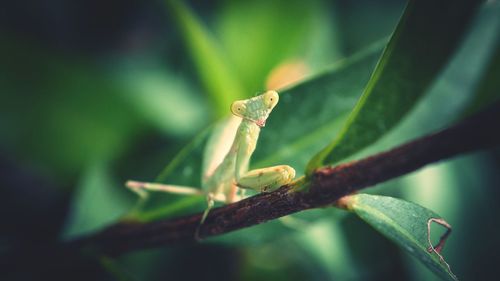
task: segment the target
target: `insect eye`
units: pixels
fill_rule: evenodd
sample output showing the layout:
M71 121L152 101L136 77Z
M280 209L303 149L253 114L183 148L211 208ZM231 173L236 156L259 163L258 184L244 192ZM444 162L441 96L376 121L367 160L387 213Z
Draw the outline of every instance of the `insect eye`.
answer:
M231 112L236 115L239 116L245 114L246 110L246 105L241 101L235 101L231 106Z
M265 93L265 102L267 106L271 108L275 106L279 99L277 92L273 91L269 91Z

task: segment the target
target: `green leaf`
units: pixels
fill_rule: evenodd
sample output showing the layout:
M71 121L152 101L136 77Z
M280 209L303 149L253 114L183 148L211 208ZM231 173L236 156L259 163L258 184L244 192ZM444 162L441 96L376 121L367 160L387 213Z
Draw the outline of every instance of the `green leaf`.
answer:
M480 1L427 1L410 1L378 64L359 101L354 108L340 134L326 147L311 160L307 169L308 174L318 167L336 163L376 141L399 122L415 105L436 77L439 72L446 64L459 42Z
M204 152L204 148L209 138L212 127L203 131L179 152L160 173L154 182L164 182L170 184L181 185L195 187L201 187L202 164L202 160ZM127 214L126 219L132 219L144 221L149 221L170 216L190 210L195 211L199 211L206 207L206 199L200 196L179 196L170 194L163 192L150 192L146 198L140 200L137 206Z
M493 56L486 71L486 73L483 78L479 83L479 88L477 91L475 98L471 103L469 108L467 110L466 114L469 115L482 109L488 105L499 100L500 100L500 95L498 77L500 77L500 44L497 43L497 47Z
M418 104L410 111L406 117L374 144L355 154L354 157L359 158L367 157L422 136L440 130L463 117L463 112L476 102L479 96L478 90L489 78L493 85L496 81L494 75L489 74L493 68L487 69L488 65L493 67L492 63L495 59L495 48L499 49L497 41L500 37L500 3L488 3L480 8L461 45L445 68Z
M303 173L306 164L317 151L328 143L338 132L358 98L381 52L386 40L381 40L363 51L335 64L329 69L292 87L280 92L280 101L278 105L273 111L260 135L258 146L252 158L251 168L259 168L272 165L285 164L293 166L297 171L299 175Z
M372 226L384 235L398 244L409 253L417 258L430 269L443 279L448 280L457 280L447 264L444 260L440 260L440 256L436 253L428 250L432 245L428 244L430 240L428 231L429 219L442 219L439 215L417 204L402 200L390 197L364 194L358 194L345 198L346 207L355 213L362 219Z
M264 128L261 132L259 141L251 163L251 168L261 168L268 165L287 164L292 165L299 173L304 170L306 163L319 148L325 145L338 130L356 101L373 68L385 42L379 42L368 49L338 63L322 73L280 93L280 102L271 114ZM166 167L157 180L165 183L197 187L200 185L204 148L212 131L208 129L202 133L190 144ZM132 217L143 220L152 220L179 212L187 209L200 210L206 205L202 198L187 198L158 192L150 193L149 199L133 212Z
M171 0L166 0L167 6L181 31L190 54L197 68L198 72L207 92L213 101L215 106L215 111L218 116L223 116L227 114L227 110L233 101L245 97L245 93L242 86L240 85L238 77L234 75L234 71L230 66L220 48L203 25L188 8L181 1Z
M491 42L486 42L480 38L476 40L477 44L476 49L482 46L486 43L492 45L493 53L486 63L487 65L482 78L478 83L474 99L470 102L469 106L465 112L465 115L470 115L482 109L488 105L500 99L500 91L498 91L500 84L498 81L498 77L500 77L500 2L487 2L481 9L482 14L478 21L482 24L482 28L474 31L488 37Z

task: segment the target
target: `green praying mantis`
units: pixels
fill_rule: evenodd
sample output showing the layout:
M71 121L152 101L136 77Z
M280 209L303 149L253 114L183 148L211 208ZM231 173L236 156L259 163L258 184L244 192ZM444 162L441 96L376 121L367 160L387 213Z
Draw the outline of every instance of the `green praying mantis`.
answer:
M249 170L250 159L256 147L260 131L265 125L267 119L279 100L278 92L272 90L249 99L236 101L231 104L231 113L241 119L232 143L227 153L218 164L215 169L209 169L202 177L202 189L191 187L164 184L133 181L127 181L126 186L140 195L144 195L144 191L160 191L178 194L193 195L205 195L207 200L207 207L203 214L200 225L204 222L215 201L222 202L229 204L238 201L243 198L243 190L248 189L260 192L272 191L283 185L291 183L295 177L295 170L287 165L280 165L271 167ZM242 195L237 195L240 189Z

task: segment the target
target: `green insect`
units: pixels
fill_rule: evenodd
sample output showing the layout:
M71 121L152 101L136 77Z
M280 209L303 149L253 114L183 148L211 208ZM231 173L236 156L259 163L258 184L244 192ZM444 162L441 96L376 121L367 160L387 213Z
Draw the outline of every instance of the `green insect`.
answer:
M241 119L228 152L216 165L214 169L207 168L202 178L202 189L190 187L131 181L126 182L126 186L139 194L144 196L144 190L161 191L179 194L206 195L208 206L203 215L200 224L204 222L215 201L233 203L243 198L243 190L248 189L260 192L271 191L291 182L295 176L295 170L287 165L282 165L252 170L248 170L250 158L256 147L260 131L264 126L269 115L280 99L276 91L268 91L260 95L249 99L236 101L231 104L231 113ZM211 152L217 144L212 141L207 150ZM240 189L241 194L237 195Z

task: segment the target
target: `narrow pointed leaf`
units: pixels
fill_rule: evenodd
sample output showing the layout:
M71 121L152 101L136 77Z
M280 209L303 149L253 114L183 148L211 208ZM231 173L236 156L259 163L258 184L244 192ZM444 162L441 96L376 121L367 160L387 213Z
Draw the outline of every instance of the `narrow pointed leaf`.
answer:
M476 112L482 105L486 105L491 101L482 97L483 90L487 90L493 98L495 92L491 92L498 83L495 74L495 48L499 49L497 41L500 37L500 3L490 3L482 6L474 20L458 50L454 54L452 59L438 76L433 84L412 111L394 128L374 144L354 155L359 159L389 149L400 144L444 128L464 117L462 113L473 105L469 113Z
M232 101L246 97L243 88L227 61L222 54L219 46L199 20L195 16L181 1L171 0L166 0L167 6L180 29L185 41L188 50L197 68L200 78L204 85L207 92L213 100L217 116L224 116Z
M90 165L88 169L83 176L73 199L71 203L69 215L67 217L65 228L62 234L64 239L69 239L95 231L111 223L122 216L132 206L133 202L130 197L126 197L126 191L116 186L116 182L111 178L109 169L103 161L97 161L97 163ZM107 215L102 216L103 213Z
M293 166L299 174L303 174L306 164L317 151L326 145L339 132L341 125L345 122L349 112L354 106L380 55L386 40L381 40L368 48L348 58L338 62L329 69L301 83L280 92L280 101L278 105L273 111L260 135L258 146L252 158L251 168L259 168L273 165L286 164Z
M308 173L321 166L336 163L376 141L399 122L414 106L430 85L440 71L444 67L458 45L469 23L481 1L460 1L442 0L438 1L426 0L410 1L378 64L367 85L362 96L351 113L340 134L327 146L312 159L308 165Z

